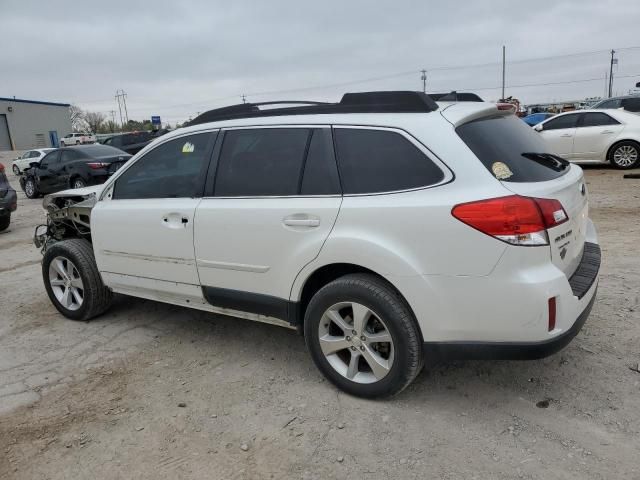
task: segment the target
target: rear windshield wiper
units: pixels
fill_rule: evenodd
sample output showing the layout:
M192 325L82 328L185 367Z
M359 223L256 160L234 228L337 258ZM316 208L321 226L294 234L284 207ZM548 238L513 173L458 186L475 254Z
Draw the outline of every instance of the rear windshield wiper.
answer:
M532 160L540 164L550 168L556 171L560 172L566 169L570 164L570 162L556 155L548 153L529 152L525 152L521 154L524 158Z

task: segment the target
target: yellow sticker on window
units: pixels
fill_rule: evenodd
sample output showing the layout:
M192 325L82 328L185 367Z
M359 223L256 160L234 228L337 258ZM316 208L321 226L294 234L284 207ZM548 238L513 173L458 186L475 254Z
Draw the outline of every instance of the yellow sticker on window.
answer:
M189 142L187 142L183 145L182 149L182 153L193 153L195 150L195 145Z
M494 162L492 165L492 171L495 177L500 180L504 180L509 178L514 175L510 169L505 163L501 162Z

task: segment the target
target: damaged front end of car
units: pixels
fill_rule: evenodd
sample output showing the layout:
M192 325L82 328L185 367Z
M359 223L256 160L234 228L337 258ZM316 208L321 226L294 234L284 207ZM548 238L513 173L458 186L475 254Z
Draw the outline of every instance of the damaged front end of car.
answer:
M42 224L36 227L33 240L36 247L41 249L42 254L53 244L59 241L71 238L82 238L91 242L91 235L90 220L91 212L97 201L98 192L88 189L79 189L77 190L69 190L48 195L43 199L43 207L46 211L47 219L46 224Z

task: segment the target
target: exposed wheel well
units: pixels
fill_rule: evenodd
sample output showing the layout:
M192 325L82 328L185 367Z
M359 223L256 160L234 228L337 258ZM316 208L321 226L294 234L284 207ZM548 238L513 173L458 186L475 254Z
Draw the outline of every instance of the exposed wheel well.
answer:
M306 281L301 292L298 311L299 315L300 326L304 325L304 320L306 309L312 297L323 287L329 283L347 274L360 273L368 273L380 279L393 288L404 301L407 302L397 289L386 279L381 275L367 268L358 265L346 263L337 263L323 266L315 271L311 275Z
M612 160L612 155L615 148L622 143L629 142L634 143L639 150L640 150L640 144L638 141L630 139L625 139L627 140L621 140L617 141L611 146L607 152L606 159L607 161L611 162Z

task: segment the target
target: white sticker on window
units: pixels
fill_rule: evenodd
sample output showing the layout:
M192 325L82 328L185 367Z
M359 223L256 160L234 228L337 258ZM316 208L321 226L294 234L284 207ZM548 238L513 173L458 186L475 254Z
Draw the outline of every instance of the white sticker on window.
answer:
M501 162L494 162L492 166L492 171L495 176L499 180L504 180L509 178L514 175L510 169L505 163Z
M195 145L189 142L187 142L183 145L182 149L182 153L193 153L195 150Z

